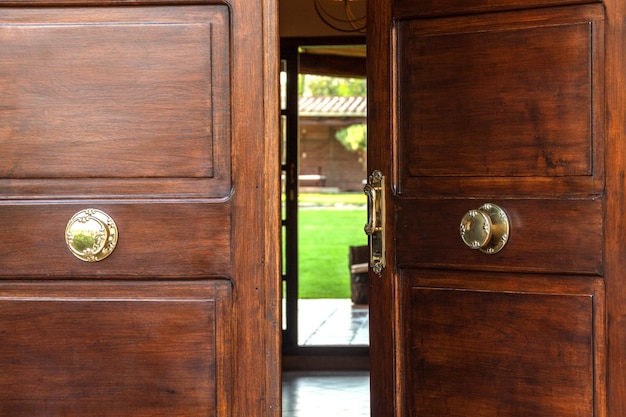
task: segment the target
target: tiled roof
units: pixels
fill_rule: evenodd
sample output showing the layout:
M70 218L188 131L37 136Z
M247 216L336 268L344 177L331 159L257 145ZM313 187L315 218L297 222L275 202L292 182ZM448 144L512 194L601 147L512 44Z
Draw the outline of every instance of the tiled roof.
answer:
M367 101L366 97L299 97L299 115L306 117L366 117L367 107Z

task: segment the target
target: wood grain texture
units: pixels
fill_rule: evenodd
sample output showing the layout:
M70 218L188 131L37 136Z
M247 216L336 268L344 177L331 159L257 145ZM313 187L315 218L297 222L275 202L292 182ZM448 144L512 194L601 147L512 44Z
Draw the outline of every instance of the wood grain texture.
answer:
M265 368L262 372L264 381L263 394L265 398L264 414L268 417L282 417L282 332L283 326L282 303L283 295L282 274L282 258L283 254L281 234L273 232L282 227L281 179L275 170L281 163L279 126L280 114L276 101L280 94L280 88L276 75L280 72L279 55L280 47L278 5L278 1L263 1L262 5L264 18L262 24L264 57L263 66L263 79L264 93L263 97L264 121L263 183L261 189L266 201L263 207L263 231L270 231L264 235L262 255L263 256L262 283L265 290L262 295L263 301L261 308L264 312L263 323L264 354L263 363Z
M224 5L169 8L124 8L4 9L0 21L0 41L4 47L0 69L3 100L0 110L0 173L8 192L22 193L39 180L47 179L46 186L54 196L56 187L80 192L81 179L112 179L108 193L124 194L149 183L146 179L151 178L154 192L176 178L181 192L188 192L200 182L209 195L227 196L230 189L230 101L228 10ZM105 189L105 183L90 180L85 188ZM70 188L63 182L53 180L69 179L76 187Z
M0 282L0 333L2 337L0 365L4 371L0 377L0 413L14 416L79 415L101 416L127 414L138 416L199 416L216 415L218 403L227 402L229 394L224 391L223 371L229 368L230 353L223 349L230 341L229 329L232 318L230 286L227 281L207 281L170 284L156 281L137 284L83 281L70 283L22 283Z
M575 273L600 276L603 272L603 234L602 199L530 199L524 200L514 199L489 201L469 199L411 199L397 201L397 240L396 261L399 266L406 267L418 266L443 268L534 272ZM502 251L494 255L487 255L477 250L472 250L463 243L459 231L461 219L467 211L480 207L484 203L497 204L506 211L510 220L509 240Z
M393 125L395 94L391 80L395 71L394 46L392 32L392 9L390 0L367 0L367 32L368 120L368 147L367 158L368 174L377 169L384 173L386 177L384 186L390 189L394 185L392 152L395 147ZM370 271L369 277L370 289L370 349L371 411L373 417L403 416L403 406L404 386L398 382L397 377L402 365L397 359L397 336L400 330L397 322L396 307L398 286L393 271L393 255L394 227L386 232L387 261L388 265L380 277ZM385 222L393 224L394 215L392 210L387 210ZM392 207L393 197L392 192L386 192L387 207Z
M406 311L410 321L406 324L407 380L414 393L409 400L410 415L429 416L453 415L492 416L563 416L567 415L594 416L596 379L594 373L603 364L602 351L596 348L604 343L602 329L595 326L602 311L603 295L601 281L583 286L575 279L563 286L555 279L549 288L539 289L534 287L533 278L515 277L520 283L515 291L506 282L500 289L477 286L473 283L459 284L446 288L446 279L441 275L434 287L412 286L408 289ZM467 275L458 275L467 282Z
M268 164L274 159L266 156L272 153L279 156L278 127L278 70L271 76L266 72L265 65L278 69L278 48L251 47L264 36L267 43L278 33L266 32L268 22L277 20L277 2L273 0L237 0L232 3L232 37L231 64L233 73L232 98L233 111L232 168L236 174L233 181L232 208L233 217L232 238L236 309L235 339L236 365L233 382L234 403L233 417L265 416L277 417L281 415L278 399L280 395L280 370L278 366L280 352L275 350L280 336L279 303L276 296L282 287L278 268L270 263L277 255L271 251L280 248L279 221L280 190L277 186L279 177L279 165ZM271 270L276 274L265 274Z
M602 106L594 106L594 97L602 88L602 77L597 75L602 56L595 46L594 37L602 38L601 9L592 7L552 13L509 13L479 20L451 19L428 22L409 20L399 26L399 80L400 98L399 128L401 176L414 177L546 177L589 176L593 174L594 160L592 152L603 137Z
M554 6L573 5L591 2L587 0L424 0L393 0L394 8L394 17L399 18L430 16L453 15L466 14L514 9L523 9ZM598 3L601 1L593 1Z
M607 123L607 169L606 204L605 214L606 220L606 258L607 318L609 347L607 401L607 411L605 415L609 417L618 417L626 415L626 351L626 281L623 276L626 269L625 249L626 245L626 198L626 164L626 83L626 49L623 41L626 37L626 3L620 0L605 0L607 23L606 47L607 51L606 72L607 81L606 104L610 114Z
M219 138L215 153L228 153L228 60L227 9L214 7L180 8L166 11L146 8L116 9L89 13L82 9L64 9L62 14L25 12L13 9L5 11L0 28L0 40L3 44L2 71L5 83L2 117L3 160L1 176L14 178L149 177L213 177L213 141ZM115 171L101 161L104 154L116 166ZM26 15L29 24L20 23Z
M230 238L230 206L226 204L188 203L165 203L153 202L139 203L74 201L66 204L0 204L0 228L4 231L0 237L0 277L25 277L74 278L90 276L95 277L160 277L181 278L195 276L231 276L233 269L231 262L232 250ZM108 213L116 223L119 231L118 245L106 262L88 263L78 260L70 253L65 241L65 228L67 223L76 212L90 207L97 208Z
M374 2L368 34L375 57L369 56L368 69L373 92L369 104L369 169L380 169L390 182L387 203L387 267L381 277L371 275L372 306L371 339L372 388L380 397L372 401L372 416L588 416L623 415L606 407L608 402L621 402L623 368L617 364L620 379L612 382L609 364L624 352L609 354L612 336L622 345L623 269L623 245L607 246L622 241L624 183L623 110L618 110L616 120L605 101L605 80L623 70L623 50L616 33L623 35L624 5L607 14L601 5L570 1L382 1ZM459 221L465 212L488 201L505 208L511 220L510 241L501 253L489 255L466 248L459 237ZM613 20L613 52L605 46L609 15ZM612 91L615 106L623 101L623 94ZM609 290L609 270L613 276L614 296ZM607 202L606 190L612 190L614 202ZM605 147L605 139L619 142ZM619 267L607 265L611 258ZM618 49L617 57L607 57Z
M144 1L0 1L0 103L0 228L0 293L0 315L13 339L0 341L0 354L11 369L0 379L7 395L0 394L0 409L14 416L57 415L88 415L278 417L280 413L280 238L280 204L278 166L278 88L277 3L273 0L220 2ZM64 246L64 226L74 213L89 206L106 211L118 223L119 235L117 250L103 262L88 265L72 257ZM68 337L55 339L55 330Z

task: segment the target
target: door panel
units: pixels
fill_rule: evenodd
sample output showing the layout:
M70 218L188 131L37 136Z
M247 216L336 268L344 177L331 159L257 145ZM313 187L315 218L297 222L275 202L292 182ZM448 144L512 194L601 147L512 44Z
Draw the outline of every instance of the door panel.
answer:
M428 21L416 20L401 21L398 26L399 104L399 142L400 188L412 194L429 177L444 177L443 181L454 182L449 177L488 177L492 182L495 177L518 177L516 181L536 191L535 179L546 177L561 185L568 184L579 192L596 192L602 184L603 107L595 100L602 97L603 79L600 69L602 54L602 9L598 7L574 7L539 13L535 11L497 14L479 19L453 18Z
M135 8L131 10L111 8L90 13L80 9L63 9L62 13L28 13L18 10L3 15L4 24L0 28L3 44L3 72L7 86L7 111L3 111L3 128L21 140L5 148L4 158L13 163L4 165L1 174L18 178L103 177L212 177L213 171L213 138L221 139L221 153L228 138L228 131L214 136L212 128L228 127L228 62L227 49L219 46L228 43L228 15L226 6L191 8ZM112 172L99 159L103 153L114 160L118 169ZM29 22L18 22L26 13ZM213 100L220 110L213 113ZM74 147L65 146L69 141ZM171 140L174 132L177 140Z
M529 272L575 273L594 275L602 275L603 240L602 199L535 199L479 200L467 198L451 199L421 199L399 199L395 205L399 214L397 236L399 243L396 250L396 264L401 267L410 266ZM505 248L495 256L488 256L477 250L470 250L461 240L459 231L461 220L466 212L477 208L485 202L496 204L505 210L510 218L511 230Z
M603 325L603 296L602 280L557 279L546 277L536 280L518 276L488 276L463 274L453 284L449 278L455 275L402 272L402 279L407 285L406 315L408 322L405 326L407 357L407 385L415 388L407 405L410 415L423 416L571 416L594 416L595 391L603 381L596 378L596 372L602 372ZM522 283L513 291L507 280L515 279ZM422 285L420 275L426 275L428 285ZM491 278L490 283L476 283Z
M230 189L230 117L229 14L226 6L200 6L115 8L11 9L3 11L0 27L0 41L3 45L0 66L3 106L0 115L1 176L8 190L29 195L29 185L40 183L44 177L46 192L53 196L80 191L90 194L160 194L172 193L195 196L227 196ZM59 179L69 179L81 188L65 185ZM16 183L6 181L7 177L21 180Z
M493 22L483 18L479 24L461 23L457 20L441 21L428 25L416 20L403 21L399 27L401 105L400 110L400 137L403 172L410 176L587 176L592 173L593 126L592 25L589 19L568 16L539 23L534 19L517 21L500 17ZM445 152L448 146L454 146L455 153ZM447 118L438 117L442 113L455 116ZM545 64L538 69L537 62Z
M474 13L486 11L540 7L563 5L569 5L594 2L600 1L574 0L393 0L393 8L394 17L399 18L404 18L417 16L450 15L457 14Z
M0 332L2 336L0 411L3 415L47 416L52 415L112 415L120 413L136 416L196 416L225 415L229 404L228 381L230 353L225 348L232 338L230 327L232 312L230 284L226 281L204 281L165 283L159 282L128 283L81 281L58 283L0 283Z
M0 277L82 277L92 275L99 277L137 277L145 275L155 277L228 276L232 276L231 254L231 209L229 203L208 202L165 202L161 201L139 202L75 200L62 203L10 203L0 204L0 243L3 255L0 259ZM118 246L106 260L95 265L81 261L70 253L65 240L65 229L68 222L76 212L94 206L112 216L119 230Z

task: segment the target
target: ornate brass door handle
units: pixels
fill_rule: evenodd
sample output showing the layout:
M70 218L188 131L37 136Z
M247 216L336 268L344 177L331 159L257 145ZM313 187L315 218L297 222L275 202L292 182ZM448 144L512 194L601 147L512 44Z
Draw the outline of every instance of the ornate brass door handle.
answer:
M369 236L370 260L370 265L375 273L381 276L382 270L385 266L384 228L384 221L385 217L384 210L385 203L384 190L384 177L380 171L376 170L369 176L368 182L363 189L368 198L368 221L364 228L365 233Z
M88 262L94 262L99 261L107 257L112 253L116 246L118 238L118 230L116 225L112 218L107 214L100 210L89 208L78 212L68 222L65 233L65 239L70 252L79 259Z
M460 226L460 234L463 241L466 245L472 249L476 249L488 254L494 254L502 250L508 241L510 229L510 222L507 213L501 208L494 204L487 203L483 205L478 209L470 210L463 216Z

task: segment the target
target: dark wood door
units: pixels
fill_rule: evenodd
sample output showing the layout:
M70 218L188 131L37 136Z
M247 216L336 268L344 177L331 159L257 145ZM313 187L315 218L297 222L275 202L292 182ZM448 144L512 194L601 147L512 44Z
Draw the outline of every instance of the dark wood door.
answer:
M610 318L621 317L623 302L623 239L616 229L623 221L623 109L615 98L623 96L623 82L616 83L622 70L623 29L616 28L624 16L624 6L613 2L583 4L567 0L426 1L372 0L368 12L369 169L382 172L386 192L385 223L386 266L380 276L372 272L371 323L372 415L424 417L622 416L624 371L617 353L623 353L623 329ZM510 227L506 235L497 237L504 248L490 250L488 229L472 230L487 240L464 243L462 236L477 225L461 221L485 212L485 204L502 208L505 215L487 216L493 228L504 218Z
M159 1L142 2L38 1L0 1L0 369L0 415L14 416L276 416L280 414L278 233L278 197L276 121L276 18L272 1L197 2ZM76 225L90 229L79 232Z

